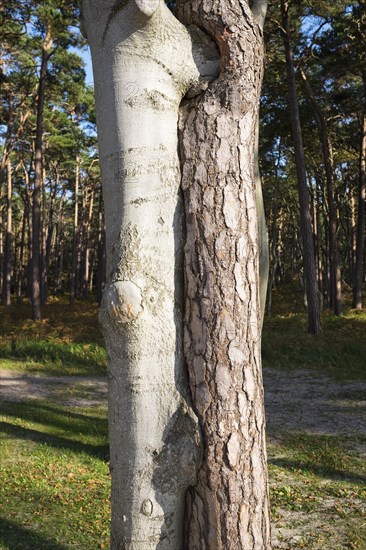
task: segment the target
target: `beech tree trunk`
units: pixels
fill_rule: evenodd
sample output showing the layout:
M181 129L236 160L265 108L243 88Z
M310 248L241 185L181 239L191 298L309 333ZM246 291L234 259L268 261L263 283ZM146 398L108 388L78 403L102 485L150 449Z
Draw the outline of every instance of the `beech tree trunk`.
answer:
M281 0L283 35L286 58L286 66L288 82L290 109L292 128L294 143L297 177L300 205L300 223L303 245L304 276L305 282L308 313L308 331L313 334L321 334L320 306L319 291L317 284L316 268L313 241L310 204L307 183L304 151L300 119L297 97L294 61L291 40L291 34L289 20L288 4L285 0Z
M106 227L107 277L100 316L109 356L109 424L112 488L111 548L128 550L239 549L270 548L262 383L260 359L261 312L259 296L259 253L255 166L256 125L263 64L262 25L265 7L261 2L255 6L255 15L238 1L187 2L179 13L180 23L160 0L127 0L116 6L114 0L83 0L83 27L91 47L95 82L98 134ZM203 92L202 96L184 103L180 119L180 142L185 212L184 217L177 130L179 107L183 97L193 98ZM183 266L184 220L186 227L186 294L183 349ZM189 383L184 363L188 361Z

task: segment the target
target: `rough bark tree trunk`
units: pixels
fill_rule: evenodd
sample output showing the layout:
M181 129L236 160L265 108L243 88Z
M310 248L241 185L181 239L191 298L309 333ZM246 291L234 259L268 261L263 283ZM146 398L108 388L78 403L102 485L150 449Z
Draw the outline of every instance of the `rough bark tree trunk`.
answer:
M255 135L263 61L262 31L249 8L235 0L223 8L219 2L187 2L182 20L197 23L215 38L221 49L221 75L200 98L184 106L181 118L182 180L185 198L187 231L186 254L187 293L185 327L185 349L194 406L201 423L192 409L183 353L183 203L180 189L177 128L179 105L185 95L195 96L218 74L219 54L213 41L196 27L182 25L160 0L131 0L122 2L83 0L83 26L91 46L95 79L99 146L105 209L107 248L107 280L100 315L109 355L109 419L112 485L111 550L252 549L269 548L268 503L264 435L263 396L260 366L259 252L255 176ZM185 537L183 527L186 494L188 489ZM263 4L256 5L257 18L262 20Z
M289 20L289 9L288 2L281 0L283 36L286 58L286 66L288 81L289 97L292 129L294 142L297 179L300 203L300 223L303 245L304 276L306 283L307 302L308 314L308 331L313 334L317 335L321 333L320 307L319 292L317 281L313 242L309 196L306 174L305 159L297 95L294 62L291 40L291 34Z
M180 19L187 24L196 24L212 36L220 47L221 67L219 78L213 82L205 94L185 106L181 118L182 185L185 201L187 236L185 249L186 295L185 334L185 351L189 372L191 393L202 431L205 452L196 485L189 490L187 501L186 536L188 549L235 549L270 548L270 541L260 346L261 334L261 317L258 280L259 270L259 251L256 197L256 130L264 55L261 29L247 4L234 0L193 1L178 2Z

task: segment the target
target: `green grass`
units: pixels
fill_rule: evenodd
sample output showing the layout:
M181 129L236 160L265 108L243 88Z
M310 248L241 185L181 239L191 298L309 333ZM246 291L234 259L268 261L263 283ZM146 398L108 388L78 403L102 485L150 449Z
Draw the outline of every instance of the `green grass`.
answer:
M287 288L274 291L274 299L273 315L265 319L262 344L263 366L287 369L313 369L337 378L348 379L366 379L366 373L365 361L366 355L366 310L357 311L349 308L346 300L345 311L343 317L337 317L325 310L322 316L323 333L319 337L307 334L307 316L301 301L301 294L293 290Z
M61 550L72 548L91 550L108 547L109 533L109 496L110 486L107 459L107 428L106 411L102 409L73 409L39 401L20 403L2 403L0 428L2 433L0 476L2 480L0 512L0 550L22 550L26 549Z
M291 543L285 548L328 549L335 550L349 548L364 550L366 546L366 465L361 449L366 447L366 438L301 435L284 436L277 444L270 443L268 448L269 460L270 492L273 523L288 527L297 534L296 546Z
M36 322L29 319L29 306L25 304L15 304L8 308L0 307L0 366L17 372L43 373L49 375L100 375L106 373L106 355L101 334L98 325L98 305L88 302L81 302L72 307L64 300L55 300L44 308L44 320Z
M0 430L2 434L0 474L2 480L0 500L0 550L66 550L70 549L93 550L109 547L109 481L106 411L100 408L85 409L65 407L51 402L33 400L21 403L4 402L1 407ZM272 515L273 523L282 529L281 548L315 550L366 549L365 438L281 433L276 439L269 433L268 450ZM45 319L39 322L29 320L29 305L17 305L0 309L0 367L29 373L90 375L106 374L106 356L97 322L97 305L90 303L78 303L71 308L65 300L52 301L45 309ZM308 368L339 378L365 379L366 311L356 312L346 307L344 317L337 318L328 312L323 312L323 335L317 338L306 334L307 321L300 292L288 288L274 292L273 316L265 321L263 344L264 367L293 369ZM343 398L363 400L364 395L347 392Z

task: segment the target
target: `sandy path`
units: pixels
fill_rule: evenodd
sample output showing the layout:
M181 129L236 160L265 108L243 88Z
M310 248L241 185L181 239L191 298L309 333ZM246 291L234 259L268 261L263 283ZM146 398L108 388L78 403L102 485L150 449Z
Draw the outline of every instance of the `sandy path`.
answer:
M286 371L273 369L265 369L264 374L267 426L268 433L270 437L285 431L292 431L316 434L343 435L366 435L366 381L340 381L321 375L309 370ZM18 373L0 368L0 399L12 401L21 401L31 399L39 399L50 400L67 406L80 407L99 406L106 405L107 395L107 381L105 377L80 377L76 376L50 377Z

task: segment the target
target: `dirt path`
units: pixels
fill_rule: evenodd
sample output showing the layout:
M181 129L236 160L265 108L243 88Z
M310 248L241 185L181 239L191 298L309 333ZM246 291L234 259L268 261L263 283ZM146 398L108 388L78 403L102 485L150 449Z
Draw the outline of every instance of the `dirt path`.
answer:
M24 374L0 368L0 400L13 401L20 402L26 400L39 399L52 401L66 406L75 407L106 406L107 398L107 381L105 377L87 377L75 376L53 377L37 375Z
M267 426L269 436L274 437L282 432L292 431L315 434L344 435L366 435L366 381L339 381L307 370L287 371L271 369L265 369L264 374ZM47 399L67 406L80 407L101 406L106 405L107 395L107 381L105 377L80 377L76 376L54 377L39 376L19 373L0 368L0 399L12 401L21 401L31 399Z
M356 381L338 380L307 370L288 371L271 369L265 369L264 377L267 427L269 435L275 435L279 432L289 432L293 431L321 435L366 435L366 381Z

